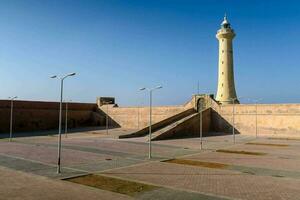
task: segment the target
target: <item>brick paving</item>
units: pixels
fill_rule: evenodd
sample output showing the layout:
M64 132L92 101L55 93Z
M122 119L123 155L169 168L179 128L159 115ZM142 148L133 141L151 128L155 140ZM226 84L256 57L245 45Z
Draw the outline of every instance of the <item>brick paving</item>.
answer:
M123 200L127 200L134 199L125 195L97 189L76 184L49 179L40 176L36 176L21 172L7 169L7 168L0 167L0 200L42 200L40 199L49 200L82 200L93 199L110 200L114 199Z
M251 200L256 199L299 199L300 181L298 180L286 178L279 178L260 176L255 176L227 170L218 170L198 167L184 166L176 164L154 162L141 165L138 168L134 167L129 167L121 169L112 170L104 173L111 176L118 177L150 183L172 188L185 189L191 191L197 192L230 198L247 199Z
M148 147L147 138L114 139L114 135L118 134L123 131L118 129L112 136L104 134L104 130L94 133L94 131L69 134L67 138L63 137L62 164L62 175L56 175L57 149L57 136L47 136L16 138L10 143L5 140L0 140L0 165L15 170L25 172L29 179L35 180L37 175L52 178L57 179L89 173L100 173L110 176L161 186L162 189L139 196L138 199L210 199L215 200L224 199L299 199L300 187L300 141L292 140L273 140L265 138L257 138L241 135L236 135L236 144L233 144L232 135L207 137L204 138L204 149L200 151L199 146L199 138L190 138L171 140L153 141L153 151L154 159L148 161ZM216 169L160 162L162 159L180 158L229 164L227 169ZM268 154L263 156L258 156L238 154L218 153L214 151L218 149L224 149L261 152ZM286 147L251 145L244 144L248 142L283 144L290 145ZM52 188L65 182L54 182L42 186ZM119 199L118 193L109 197L110 193L106 193L108 199ZM0 200L2 195L10 197L11 194L0 189ZM4 176L0 178L2 183L8 177ZM9 185L6 185L8 191L12 191ZM89 199L100 199L95 196ZM125 195L119 197L127 199ZM46 199L52 199L48 195ZM40 194L35 190L34 193Z
M14 157L26 158L28 160L32 160L49 164L56 164L57 162L57 146L50 147L39 145L24 144L13 142L2 142L0 146L0 154L3 154L8 155ZM93 162L103 160L105 159L105 156L88 152L70 150L68 149L63 149L63 158L64 156L63 163L66 165L72 165L82 163Z

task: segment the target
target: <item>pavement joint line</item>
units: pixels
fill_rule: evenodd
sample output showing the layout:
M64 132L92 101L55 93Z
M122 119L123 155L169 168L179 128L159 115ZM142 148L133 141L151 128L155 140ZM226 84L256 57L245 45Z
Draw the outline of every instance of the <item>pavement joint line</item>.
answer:
M82 163L74 165L72 165L64 168L68 168L72 169L72 168L77 170L76 166L77 167L79 167L85 165L101 164L104 164L108 161L106 160L99 160L101 161L96 161L88 163ZM126 159L130 160L128 158L124 158ZM127 165L128 167L132 165ZM119 157L117 158L121 158L123 157ZM142 160L138 160L136 161L140 161ZM88 172L90 171L85 171L87 172ZM131 159L134 160L136 159ZM111 168L114 169L116 168ZM139 164L138 162L137 164ZM84 171L86 170L82 170Z
M92 152L84 150L76 149L75 149L71 147L90 149L91 149L100 151L104 149L102 149L86 147L87 146L74 145L70 145L66 144L68 145L62 145L62 149L67 149L75 151L87 152L90 153L99 154L103 155L112 156L116 158L124 158L139 161L144 161L145 159L136 158L136 157L125 156L111 155L106 153L102 153ZM18 143L25 144L33 146L42 146L52 148L56 148L56 144L39 143L29 142L19 141L15 143ZM133 154L125 153L134 156L145 156L143 155L137 154ZM112 153L120 153L120 151L109 151ZM160 159L164 159L163 157Z
M117 156L104 153L98 153L82 150L77 149L73 149L72 147L76 147L80 148L91 149L100 151L104 149L93 148L87 147L86 146L74 145L62 144L62 149L67 149L77 151L86 152L91 153L104 155L117 157L124 158L124 156ZM33 146L42 146L52 148L56 148L57 146L56 144L46 143L39 143L18 141L17 143L25 144ZM120 153L120 151L112 151L110 152L116 153ZM133 158L131 159L141 160L143 159ZM131 154L133 155L140 156L137 154ZM128 158L130 158L129 156Z
M33 146L42 146L52 148L56 148L55 146L57 145L53 144L49 144L41 143L37 143L21 142L17 142L15 143L25 144ZM103 155L112 156L116 158L126 158L134 160L144 160L142 159L127 157L116 156L107 154L103 153L105 154L98 153L94 153L95 154L99 154ZM66 145L63 145L62 146L62 150L65 146L65 149L69 149L70 150L84 152L93 153L88 151L72 149L73 148L66 148ZM82 147L78 145L67 145L67 146L71 147L70 146ZM78 163L79 165L82 164L89 164L87 163ZM89 148L92 149L98 149L96 148Z
M63 148L71 150L85 152L99 154L103 155L112 156L118 158L125 158L133 160L142 161L145 159L142 159L130 157L124 156L126 157L112 155L103 153L98 153L87 151L75 149L69 148L73 146L77 147L88 148L84 146L76 145L62 145L62 149ZM42 146L52 148L56 148L55 146L57 145L53 144L39 143L20 142L16 142L18 143L31 145L35 146L39 145L37 146ZM87 147L89 148L89 149L93 149L101 151L103 149L94 148ZM111 151L117 153L119 152L117 151ZM141 156L138 154L136 154L136 156ZM135 155L134 153L133 155Z
M36 163L48 166L52 168L56 168L57 166L57 165L46 163L45 163L38 161L29 159L16 156L7 155L7 154L0 153L0 155L7 157L13 158L21 160L30 161L28 162ZM87 171L82 170L69 167L66 167L62 166L63 169L68 169L76 171L84 172L87 173ZM32 172L41 170L43 169L38 169L34 170L29 171Z
M154 183L143 181L127 178L116 176L109 174L109 175L104 173L100 173L100 175L106 176L108 177L115 178L127 181L131 181L143 184L151 185L163 188L165 188L178 191L186 192L191 193L195 193L204 195L209 196L213 198L219 199L221 198L230 200L231 198L226 196L218 195L211 193L204 192L200 192L188 189L184 189L176 187Z
M79 171L79 172L83 172L83 173L90 173L88 171L82 170L81 169L77 169L72 167L64 167L64 166L62 166L62 169L70 169L70 170ZM63 170L62 171L63 171Z
M159 161L147 161L149 162L144 162L135 164L128 166L124 166L111 169L108 169L96 171L93 173L99 173L108 172L114 170L124 169L125 168L138 166L148 164L152 162L161 162Z
M87 172L86 173L80 174L76 174L72 175L59 178L59 180L62 180L75 178L88 175L92 174L94 173Z
M200 151L193 154L190 154L176 157L174 158L183 158L197 155L202 154L210 153L214 151L213 149L213 151L209 150L208 151L202 150L198 150Z
M158 147L164 147L172 149L177 149L179 148L184 149L184 147L179 147L171 145L165 144L158 144L154 142L156 141L152 141L152 143L153 147L157 146ZM120 141L120 142L135 144L143 146L147 146L150 144L147 142L139 142L135 141L123 140L124 141ZM190 149L186 149L184 150L188 150Z
M7 157L18 159L27 161L31 162L45 165L53 167L56 167L56 165L48 163L44 163L39 161L29 159L16 156L14 156L6 154L0 153L0 155Z

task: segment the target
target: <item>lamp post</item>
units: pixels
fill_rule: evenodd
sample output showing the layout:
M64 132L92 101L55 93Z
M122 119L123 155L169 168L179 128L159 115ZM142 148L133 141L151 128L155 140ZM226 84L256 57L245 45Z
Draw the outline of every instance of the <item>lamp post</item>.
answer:
M202 150L203 143L202 138L202 131L203 133L202 126L202 110L201 107L199 111L201 111L199 113L200 117L199 115L200 119L200 126L199 124L200 128L199 126L200 130L200 150Z
M137 119L138 117L137 122L137 127L139 131L140 127L140 105L138 105L138 112Z
M232 107L232 128L233 142L235 145L235 101L238 99L236 98L231 98L233 106Z
M152 136L151 138L152 130L152 92L155 90L163 88L161 87L163 86L158 86L156 87L151 89L145 88L140 88L140 91L146 90L149 91L149 109L150 107L149 112L149 159L151 159L152 155L152 151L151 140Z
M232 104L233 104L232 111L232 128L233 140L234 145L235 143L235 101L238 99L245 98L243 97L237 97L235 98L231 98Z
M52 76L49 78L58 78L60 79L60 100L59 117L59 131L58 136L59 134L58 141L58 156L57 169L57 173L61 173L61 133L62 127L61 129L62 115L62 108L63 92L63 85L64 79L68 78L67 77L76 75L76 73L71 73L62 77L58 77L57 75Z
M143 102L140 96L138 98L138 111L137 115L138 113L137 118L137 126L138 130L140 130L141 124L141 109L143 106Z
M11 102L10 118L10 129L9 142L13 141L12 140L12 136L13 126L13 104L15 99L19 97L16 96L14 97L9 97L9 98Z
M202 150L203 144L202 135L203 137L203 130L202 126L203 124L202 113L203 101L201 100L203 100L201 97L199 100L198 98L197 108L198 106L199 118L199 135L200 139L199 137L200 141L200 150Z
M259 101L263 100L261 99L256 99L252 101L255 103L255 111L256 109L255 114L255 130L256 140L258 137L258 114L257 110L258 112L258 107L257 106Z
M107 101L103 103L106 105L106 134L108 135L109 122L108 111L108 106L111 102L112 104L112 101Z
M70 101L65 101L66 105L65 118L65 136L67 139L68 125L68 102L72 102L72 100L68 100Z

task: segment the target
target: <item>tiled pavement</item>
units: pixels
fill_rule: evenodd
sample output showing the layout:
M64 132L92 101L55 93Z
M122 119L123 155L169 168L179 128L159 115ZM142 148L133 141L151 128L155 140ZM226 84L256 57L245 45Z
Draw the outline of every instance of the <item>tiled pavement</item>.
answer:
M24 172L59 179L89 173L100 173L111 176L162 186L162 189L140 195L137 199L219 199L223 198L232 199L299 199L300 187L300 141L286 140L273 140L262 138L256 140L252 137L237 135L236 145L232 144L232 136L204 137L204 149L200 151L198 138L157 141L153 142L153 151L154 159L150 161L147 159L148 143L142 138L119 140L102 135L88 134L81 134L70 134L67 139L63 137L62 169L63 173L57 176L56 172L57 136L51 136L19 138L10 143L0 139L0 165L5 167ZM230 166L225 169L215 169L159 162L165 159L176 158L223 163ZM268 154L263 156L254 156L239 154L233 154L214 152L218 149L224 149L263 152ZM255 142L281 144L287 144L290 146L284 147L253 145L244 144L248 142Z
M204 194L209 194L215 196L220 196L229 198L246 199L299 199L300 181L295 179L287 178L277 178L273 177L249 175L244 173L227 170L220 170L174 164L157 162L144 164L137 167L129 167L121 169L117 169L105 172L106 175L150 183L157 185L197 192Z
M96 189L77 184L74 184L63 181L46 178L41 176L37 176L22 172L0 167L0 200L61 200L81 200L94 199L109 200L113 199L124 200L134 199L125 195L124 195L103 190Z

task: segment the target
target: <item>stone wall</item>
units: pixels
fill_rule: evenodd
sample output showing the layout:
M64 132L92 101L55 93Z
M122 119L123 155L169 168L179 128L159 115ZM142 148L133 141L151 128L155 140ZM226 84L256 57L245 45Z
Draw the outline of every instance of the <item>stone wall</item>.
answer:
M132 129L137 130L147 127L149 124L149 107L114 107L114 105L105 105L100 107L100 108L104 113L108 113L108 115L110 118L110 124L116 126L128 129ZM152 110L152 122L153 124L182 112L188 109L188 106L162 106L158 107L153 107Z
M14 101L13 126L14 132L33 131L54 129L58 128L59 106L59 102L50 102L28 101ZM68 127L72 128L76 127L91 126L100 126L105 124L105 117L98 112L97 104L79 103L68 103ZM11 102L7 100L0 100L0 132L9 132L10 116L10 108ZM65 104L63 105L63 124L65 120Z
M238 133L245 134L256 135L256 123L257 125L257 129L258 135L280 136L295 137L300 137L300 104L257 104L257 124L256 121L256 104L236 104L234 107L234 115L235 127ZM216 105L213 109L212 116L212 125L215 131L221 131L228 132L232 131L233 109L233 105L223 105L218 107Z

